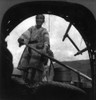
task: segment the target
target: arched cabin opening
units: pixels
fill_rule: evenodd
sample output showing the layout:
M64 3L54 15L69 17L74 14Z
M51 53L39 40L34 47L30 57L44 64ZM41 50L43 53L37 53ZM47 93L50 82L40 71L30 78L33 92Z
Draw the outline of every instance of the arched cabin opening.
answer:
M91 77L91 73L89 57L88 52L86 49L85 52L80 54L76 54L81 50L82 50L86 48L86 45L82 37L76 28L71 23L71 27L69 22L58 16L50 14L44 14L45 16L45 23L43 24L43 28L44 27L48 30L50 38L50 48L53 52L54 54L54 58L58 60L66 65L66 64L82 72L90 77ZM7 47L12 54L13 56L13 62L12 62L14 67L13 74L21 75L22 74L20 70L17 69L18 66L20 61L22 58L23 53L25 48L25 45L21 47L19 47L18 40L19 36L30 27L35 25L35 16L31 17L30 17L21 22L21 23L14 28L6 38L5 40L7 43ZM68 82L69 80L69 84L71 82L78 82L78 75L73 72L72 72L66 68L62 67L61 65L57 64L54 62L55 73L54 78L55 81ZM69 32L67 33L65 32L69 29ZM63 40L64 36L67 39ZM84 82L84 80L82 77L82 82ZM68 34L69 37L66 36L66 34ZM76 46L74 46L75 43ZM61 72L58 71L61 70ZM70 27L70 29L68 28ZM70 39L71 37L71 41ZM74 41L74 44L73 43ZM61 73L63 74L60 74Z
M53 3L44 2L40 3L42 2L28 2L26 3L22 3L14 6L9 9L5 14L2 21L2 25L1 29L2 35L2 43L4 43L5 39L14 28L23 21L27 18L28 18L37 14L40 13L51 15L55 15L60 17L64 19L71 24L77 29L81 36L84 40L86 46L89 54L89 58L91 67L91 71L92 77L93 79L93 71L94 73L93 64L93 60L92 55L93 57L92 53L94 52L95 44L94 45L95 41L94 37L95 39L94 33L92 37L92 34L90 34L95 32L95 28L94 28L96 24L95 21L95 20L91 12L86 8L78 4L69 3L63 2L63 3L61 2L60 1L58 6L58 2Z

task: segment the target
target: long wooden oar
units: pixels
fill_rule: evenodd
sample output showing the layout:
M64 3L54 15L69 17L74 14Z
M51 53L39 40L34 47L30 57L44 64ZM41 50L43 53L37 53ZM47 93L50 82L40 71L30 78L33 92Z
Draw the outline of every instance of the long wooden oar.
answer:
M88 76L77 70L69 66L64 64L57 60L52 57L51 57L46 54L42 53L36 49L30 46L30 44L25 44L25 45L38 53L43 56L48 58L53 61L63 66L63 67L67 67L65 68L69 69L83 77L89 80L89 81L93 81L91 80L93 79Z

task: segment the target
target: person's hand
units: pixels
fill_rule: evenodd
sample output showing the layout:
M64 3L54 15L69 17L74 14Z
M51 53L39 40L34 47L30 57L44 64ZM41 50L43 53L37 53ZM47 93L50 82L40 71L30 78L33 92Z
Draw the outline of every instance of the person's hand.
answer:
M18 40L19 44L19 48L20 47L24 44L24 39L19 38Z
M42 54L46 54L46 47L44 47L41 52Z

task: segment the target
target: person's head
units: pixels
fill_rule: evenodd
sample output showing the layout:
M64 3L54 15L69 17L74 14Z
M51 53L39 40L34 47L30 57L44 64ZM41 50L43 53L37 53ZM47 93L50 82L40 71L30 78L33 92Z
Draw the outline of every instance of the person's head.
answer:
M45 20L45 16L43 14L40 14L36 15L36 25L40 27L41 27Z

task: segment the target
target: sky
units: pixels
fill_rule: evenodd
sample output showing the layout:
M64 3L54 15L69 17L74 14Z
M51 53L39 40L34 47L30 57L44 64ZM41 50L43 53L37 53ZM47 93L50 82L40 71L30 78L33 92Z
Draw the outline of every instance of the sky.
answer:
M83 55L74 56L75 53L77 53L77 49L76 49L68 38L66 38L63 42L62 39L63 37L69 24L69 22L66 22L63 18L53 15L45 15L45 24L44 22L43 27L47 28L48 32L49 32L50 40L51 50L52 50L54 54L54 58L60 61L71 61L78 60L89 59L88 53L87 51L82 54ZM7 45L8 45L7 47L12 54L13 56L13 61L14 67L17 67L23 51L25 47L26 46L19 47L19 45L17 41L17 40L23 32L27 30L30 27L34 25L35 25L35 16L28 18L15 27L10 33L5 40L6 42L7 40ZM71 38L76 44L78 46L80 50L84 49L86 46L83 40L83 39L76 28L72 25L70 31L69 30L68 34Z

